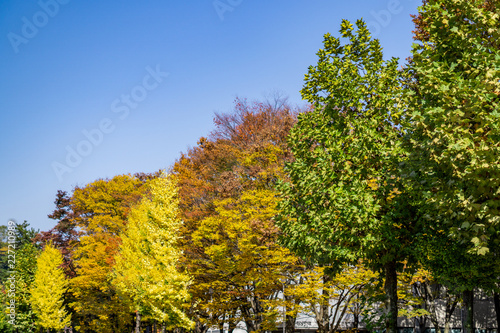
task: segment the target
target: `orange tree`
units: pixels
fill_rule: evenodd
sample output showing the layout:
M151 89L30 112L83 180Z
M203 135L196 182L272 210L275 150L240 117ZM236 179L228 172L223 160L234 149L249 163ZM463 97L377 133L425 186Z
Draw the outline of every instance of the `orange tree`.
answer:
M51 231L40 236L42 241L54 240L54 244L62 248L66 263L66 274L71 277L69 288L69 298L73 312L73 325L79 329L103 332L110 332L119 331L131 325L131 317L126 300L120 299L111 279L112 268L115 262L114 258L121 240L119 236L126 224L127 218L132 206L136 204L144 192L144 183L155 175L138 174L133 176L129 175L116 176L111 179L103 179L95 181L83 187L76 187L70 197L63 192L59 192L56 201L57 209L51 216L59 219L57 226ZM78 232L75 237L74 232Z
M229 324L231 331L237 322L244 320L249 330L259 330L262 325L264 308L261 301L276 296L282 285L284 270L294 267L296 258L275 243L278 232L272 219L276 204L274 185L282 173L284 161L289 157L286 139L289 130L295 121L294 112L279 99L277 104L263 103L248 103L244 100L237 100L234 113L215 116L216 129L206 138L201 138L196 146L180 157L171 170L178 178L181 214L184 220L181 244L184 254L182 266L186 267L194 280L190 290L193 295L191 315L197 323L196 330L201 333L213 325ZM245 278L237 268L246 267L249 273ZM257 211L252 210L252 205L258 207Z

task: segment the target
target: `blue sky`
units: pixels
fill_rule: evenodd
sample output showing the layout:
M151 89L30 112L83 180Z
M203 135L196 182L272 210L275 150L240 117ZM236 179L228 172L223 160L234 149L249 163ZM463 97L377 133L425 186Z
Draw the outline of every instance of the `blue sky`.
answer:
M0 5L0 224L6 224L9 219L26 220L37 229L48 230L56 224L46 216L53 211L56 190L71 191L75 185L82 186L94 180L125 173L150 172L171 166L180 155L211 130L214 112L230 112L235 97L259 100L276 89L286 94L292 104L302 104L300 92L308 66L316 63L316 52L322 45L323 35L328 32L337 36L342 18L354 20L363 17L382 44L386 58L393 56L404 59L410 55L413 26L409 15L416 13L420 0L361 0L357 1L313 0L261 1L257 0L137 1L54 0L24 1L3 0Z

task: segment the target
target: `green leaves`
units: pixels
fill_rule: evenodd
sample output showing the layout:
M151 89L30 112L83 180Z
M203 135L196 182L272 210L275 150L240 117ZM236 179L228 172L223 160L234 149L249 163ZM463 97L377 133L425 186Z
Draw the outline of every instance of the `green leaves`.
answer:
M364 22L356 21L356 28L349 22L344 20L341 25L340 35L347 41L325 34L324 47L318 53L318 64L309 68L302 94L303 98L314 105L316 110L299 115L298 123L291 131L289 141L295 160L286 167L291 181L280 185L283 199L278 222L284 233L282 242L310 261L319 262L337 260L349 262L361 257L376 258L382 253L388 253L384 258L404 257L403 243L408 240L404 237L395 237L398 233L393 226L393 220L402 218L393 212L400 203L399 164L405 153L401 146L405 107L402 103L402 73L398 69L398 59L384 60L378 40L372 40ZM399 247L398 253L391 251Z
M484 234L485 228L469 228L469 224L489 226L488 216L497 215L500 201L492 196L500 183L499 145L500 129L497 119L500 88L499 46L497 40L500 22L494 19L496 11L484 9L477 1L459 1L443 0L430 3L422 8L421 18L428 23L427 32L429 39L424 44L414 46L412 68L418 81L417 93L407 97L413 111L411 146L414 173L418 172L425 180L424 186L418 188L422 196L427 198L428 210L433 215L438 215L444 229L450 229L455 226L463 226L452 235L457 241L466 243L471 252L486 253L488 249L487 240L491 235ZM440 22L446 22L453 26L448 30L441 27Z

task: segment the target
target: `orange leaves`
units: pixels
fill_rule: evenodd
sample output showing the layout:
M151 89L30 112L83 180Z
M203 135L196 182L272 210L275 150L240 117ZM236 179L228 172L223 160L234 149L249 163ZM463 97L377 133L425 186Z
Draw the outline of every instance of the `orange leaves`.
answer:
M295 122L295 112L282 100L273 103L250 103L237 99L233 114L217 114L214 120L216 128L207 138L201 137L197 146L191 149L174 164L173 171L178 180L181 213L185 222L181 244L184 253L183 266L188 268L194 279L191 289L193 296L192 315L197 316L200 323L209 324L219 324L220 318L231 318L227 321L232 325L243 319L249 331L260 329L263 318L262 300L276 294L286 270L299 260L277 244L278 230L273 220L276 210L277 198L273 188L278 178L283 177L284 162L289 156L286 140L289 130Z
M81 326L103 332L111 332L119 330L128 323L129 308L127 303L118 297L115 287L111 282L110 274L115 262L114 257L121 241L119 235L126 225L126 219L132 207L147 193L143 184L156 175L139 174L135 176L127 175L117 176L111 179L98 180L83 187L75 187L70 206L72 211L71 219L80 230L80 239L75 245L72 255L76 266L76 276L71 280L70 291L75 298L71 305L82 319L86 326Z

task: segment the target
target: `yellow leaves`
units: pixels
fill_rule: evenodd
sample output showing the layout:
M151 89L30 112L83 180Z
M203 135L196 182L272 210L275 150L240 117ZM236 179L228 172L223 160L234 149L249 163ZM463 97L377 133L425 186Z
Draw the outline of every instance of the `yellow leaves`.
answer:
M368 188L369 186L370 188L371 189L375 191L379 188L378 181L377 179L373 178L372 178L367 181Z
M400 192L398 188L393 188L390 192L387 198L387 202L388 200L389 202L397 196L401 194L403 192Z
M150 176L137 177L128 175L123 175L104 180L98 180L80 188L76 188L71 199L72 208L77 214L74 221L81 230L81 237L73 253L75 261L77 276L71 280L70 291L76 300L70 306L77 311L79 316L88 319L82 324L82 328L97 331L101 333L113 332L128 325L130 312L130 305L128 300L117 293L117 289L112 280L112 269L115 264L114 257L121 241L119 235L124 230L131 207L135 205L146 192L145 181L154 177Z
M318 322L325 320L316 310L325 307L328 309L328 313L342 313L345 309L346 313L350 313L354 307L352 305L356 302L356 307L364 308L364 304L357 301L361 295L366 294L373 280L379 276L376 273L368 269L361 263L358 264L354 266L344 265L339 273L332 276L326 273L326 267L315 267L303 271L300 275L300 283L287 284L284 292L288 299L295 300L300 300L300 304L280 299L275 301L275 306L279 307L286 306L288 315L292 315L299 312L315 316ZM342 319L342 316L334 319L333 326Z
M52 329L61 330L70 323L71 315L67 312L63 303L63 298L67 288L67 282L63 271L60 267L63 261L61 253L49 243L37 259L37 269L34 282L31 291L31 301L33 312L38 316L38 324L46 329Z
M384 186L385 188L388 184L387 181L383 181L381 185L381 181L379 179L375 178L371 178L367 180L367 185L371 190L376 191L380 189L380 186ZM393 187L389 192L386 198L387 201L390 202L396 197L402 193L397 187ZM394 175L393 177L392 175L391 179L395 179Z
M217 215L203 219L197 229L192 236L196 245L203 249L203 258L193 263L200 268L195 271L197 280L206 281L203 285L192 286L201 290L214 290L213 296L214 302L201 300L200 306L211 309L212 313L222 313L234 310L240 306L252 307L248 299L266 299L281 289L281 281L290 267L297 263L298 259L287 250L276 243L277 229L272 219L276 212L277 199L274 192L269 190L251 190L243 192L238 199L231 198L214 202ZM267 313L272 318L271 312Z
M117 234L121 231L124 225L124 221L131 206L136 203L143 193L145 189L142 189L143 181L135 177L128 175L121 175L105 180L101 179L93 182L82 188L75 188L72 198L73 210L80 213L75 222L81 228L86 232L103 232Z
M192 330L194 324L186 315L183 308L190 298L187 289L190 283L190 277L178 271L177 266L181 253L177 246L179 231L182 222L179 217L177 189L175 179L171 176L162 175L163 176L151 180L147 183L148 195L142 199L140 203L131 210L126 231L122 235L122 243L116 256L115 274L114 281L122 293L129 296L134 302L136 308L143 307L149 309L156 320Z

